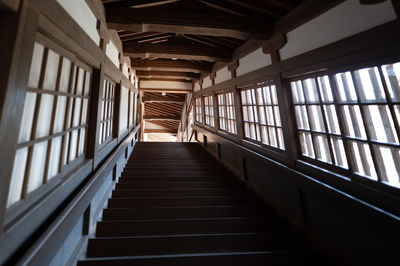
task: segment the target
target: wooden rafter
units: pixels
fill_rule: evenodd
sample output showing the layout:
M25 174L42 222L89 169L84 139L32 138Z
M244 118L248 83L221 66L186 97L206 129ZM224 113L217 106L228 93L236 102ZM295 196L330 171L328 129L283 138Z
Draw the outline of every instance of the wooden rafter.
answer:
M161 6L163 7L143 8L107 7L107 24L109 29L121 29L139 32L145 32L149 31L169 33L188 34L198 34L203 35L232 37L240 39L268 39L270 33L272 28L269 20L237 16L218 11L205 5L195 1L180 1L183 3Z
M158 116L148 115L144 115L143 118L145 120L180 120L181 117L179 116Z
M159 59L155 60L139 59L132 59L131 61L133 69L140 70L149 70L172 71L192 72L197 73L207 73L211 72L212 64L208 62L192 62L184 60L175 60Z
M153 44L132 42L124 42L124 55L127 56L137 58L149 58L153 57L162 58L168 58L196 60L201 60L214 62L215 61L229 61L232 56L232 51L228 49L221 48L215 49L216 48L198 46L190 45L176 44L162 43Z
M181 78L189 80L198 79L200 78L200 74L196 73L188 72L165 71L160 71L156 70L148 71L136 70L136 75L140 78L158 78L175 79L179 79Z

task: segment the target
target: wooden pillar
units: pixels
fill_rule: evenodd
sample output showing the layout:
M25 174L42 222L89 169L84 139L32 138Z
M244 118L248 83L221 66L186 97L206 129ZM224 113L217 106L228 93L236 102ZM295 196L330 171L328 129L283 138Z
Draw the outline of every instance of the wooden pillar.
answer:
M25 100L32 56L38 23L39 13L32 7L27 0L22 5L19 13L6 12L0 9L0 40L0 74L0 144L2 148L0 155L1 164L0 171L0 232L3 232L4 218L11 179L19 132Z

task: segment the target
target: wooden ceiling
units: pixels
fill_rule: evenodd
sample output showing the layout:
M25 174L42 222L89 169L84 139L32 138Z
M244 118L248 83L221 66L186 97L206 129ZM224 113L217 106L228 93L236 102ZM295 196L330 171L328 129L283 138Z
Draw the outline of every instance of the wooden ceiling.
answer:
M106 12L107 28L117 30L123 44L124 55L130 57L132 65L140 80L169 81L194 82L204 75L211 72L214 62L230 62L235 50L250 40L268 40L273 32L275 23L304 1L300 0L103 0ZM144 116L146 118L157 115L161 117L180 116L182 104L170 102L146 102ZM160 119L151 122L157 124L162 124L169 128L177 128L176 120ZM158 97L161 96L145 92L145 97Z
M177 133L185 99L185 94L179 94L165 93L165 96L161 93L148 92L144 92L142 100L144 105L144 118L147 122L158 126L159 130L149 129L145 129L145 133L168 133L175 134Z

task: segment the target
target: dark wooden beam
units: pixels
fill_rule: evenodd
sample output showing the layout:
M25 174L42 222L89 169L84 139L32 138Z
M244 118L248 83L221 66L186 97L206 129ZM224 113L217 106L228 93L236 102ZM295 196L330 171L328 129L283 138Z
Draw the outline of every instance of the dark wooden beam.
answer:
M239 39L268 39L272 28L271 24L266 20L232 15L216 10L198 2L192 1L182 1L182 3L151 8L137 8L115 7L107 6L107 24L109 29L117 29L128 30L136 32L145 32L149 31L170 33L189 34L232 37Z
M174 98L170 97L154 96L144 96L142 99L143 102L150 102L167 103L184 103L185 101L185 99L183 98Z
M185 79L177 78L179 79L171 78L167 78L163 77L165 78L140 78L140 81L164 81L175 82L188 83L192 84L193 82L194 81Z
M218 61L230 61L232 55L232 51L228 49L207 47L190 45L174 44L162 43L152 44L132 42L124 42L124 55L137 58L148 58L152 57L163 58L197 60L201 60L213 62Z
M185 94L194 92L192 90L182 89L172 89L154 88L139 88L140 91L145 92L161 92L172 93L176 93Z
M179 120L182 118L179 116L160 116L148 115L144 115L143 118L145 120Z
M168 129L146 129L145 128L144 133L165 133L176 134L177 132L176 130Z
M155 78L176 79L181 79L181 78L189 80L198 79L200 78L200 74L196 73L186 72L166 71L159 71L155 70L151 71L146 71L138 70L136 71L136 75L140 78Z
M140 70L148 70L171 71L179 71L186 72L203 73L207 73L211 72L212 67L212 63L204 62L193 62L182 60L175 60L159 59L155 60L139 59L132 59L131 61L133 69Z

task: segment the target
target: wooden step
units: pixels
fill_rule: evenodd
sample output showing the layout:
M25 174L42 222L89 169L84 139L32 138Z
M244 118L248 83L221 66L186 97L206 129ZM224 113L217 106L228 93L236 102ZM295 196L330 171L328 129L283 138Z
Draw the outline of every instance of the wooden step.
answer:
M98 237L141 236L150 235L193 234L230 233L257 232L270 232L287 230L288 226L287 219L279 217L258 218L250 217L236 217L232 218L218 218L196 219L176 219L154 220L115 221L98 221L96 235Z
M268 232L266 233L250 233L228 234L179 235L173 236L128 237L90 238L88 244L87 258L88 257L136 256L156 254L175 254L199 252L197 253L236 251L260 251L290 249L303 247L308 244L303 233L297 232Z
M228 185L223 182L139 182L131 181L133 182L121 183L116 183L116 189L157 189L161 188L168 189L187 189L208 188L222 188L229 187L227 188L235 187L235 185Z
M183 207L188 206L209 206L232 205L244 205L253 203L256 204L256 198L252 197L240 196L202 196L192 197L146 197L124 198L113 198L109 199L108 204L108 208L124 208L147 207L172 207L179 206Z
M106 208L103 213L103 220L123 220L167 219L183 219L206 218L242 217L263 217L268 215L270 217L275 216L274 210L270 207L258 205L237 205L233 206L200 206L178 207L165 207L161 208L159 207L137 208Z
M332 262L328 259L326 251L318 249L307 248L301 249L278 251L246 252L193 253L186 254L166 255L133 256L100 258L88 258L79 262L78 266L93 266L91 265L102 266L137 265L144 266L164 266L168 265L181 266L203 266L207 265L230 266L242 266L244 265L259 266L271 265L276 266L298 266L323 265L325 266L332 265Z
M139 189L123 190L121 189L112 191L112 198L118 198L141 197L161 197L174 196L178 197L193 196L222 196L245 195L251 195L251 191L238 187L236 188L214 188L196 189L198 188L192 189Z

